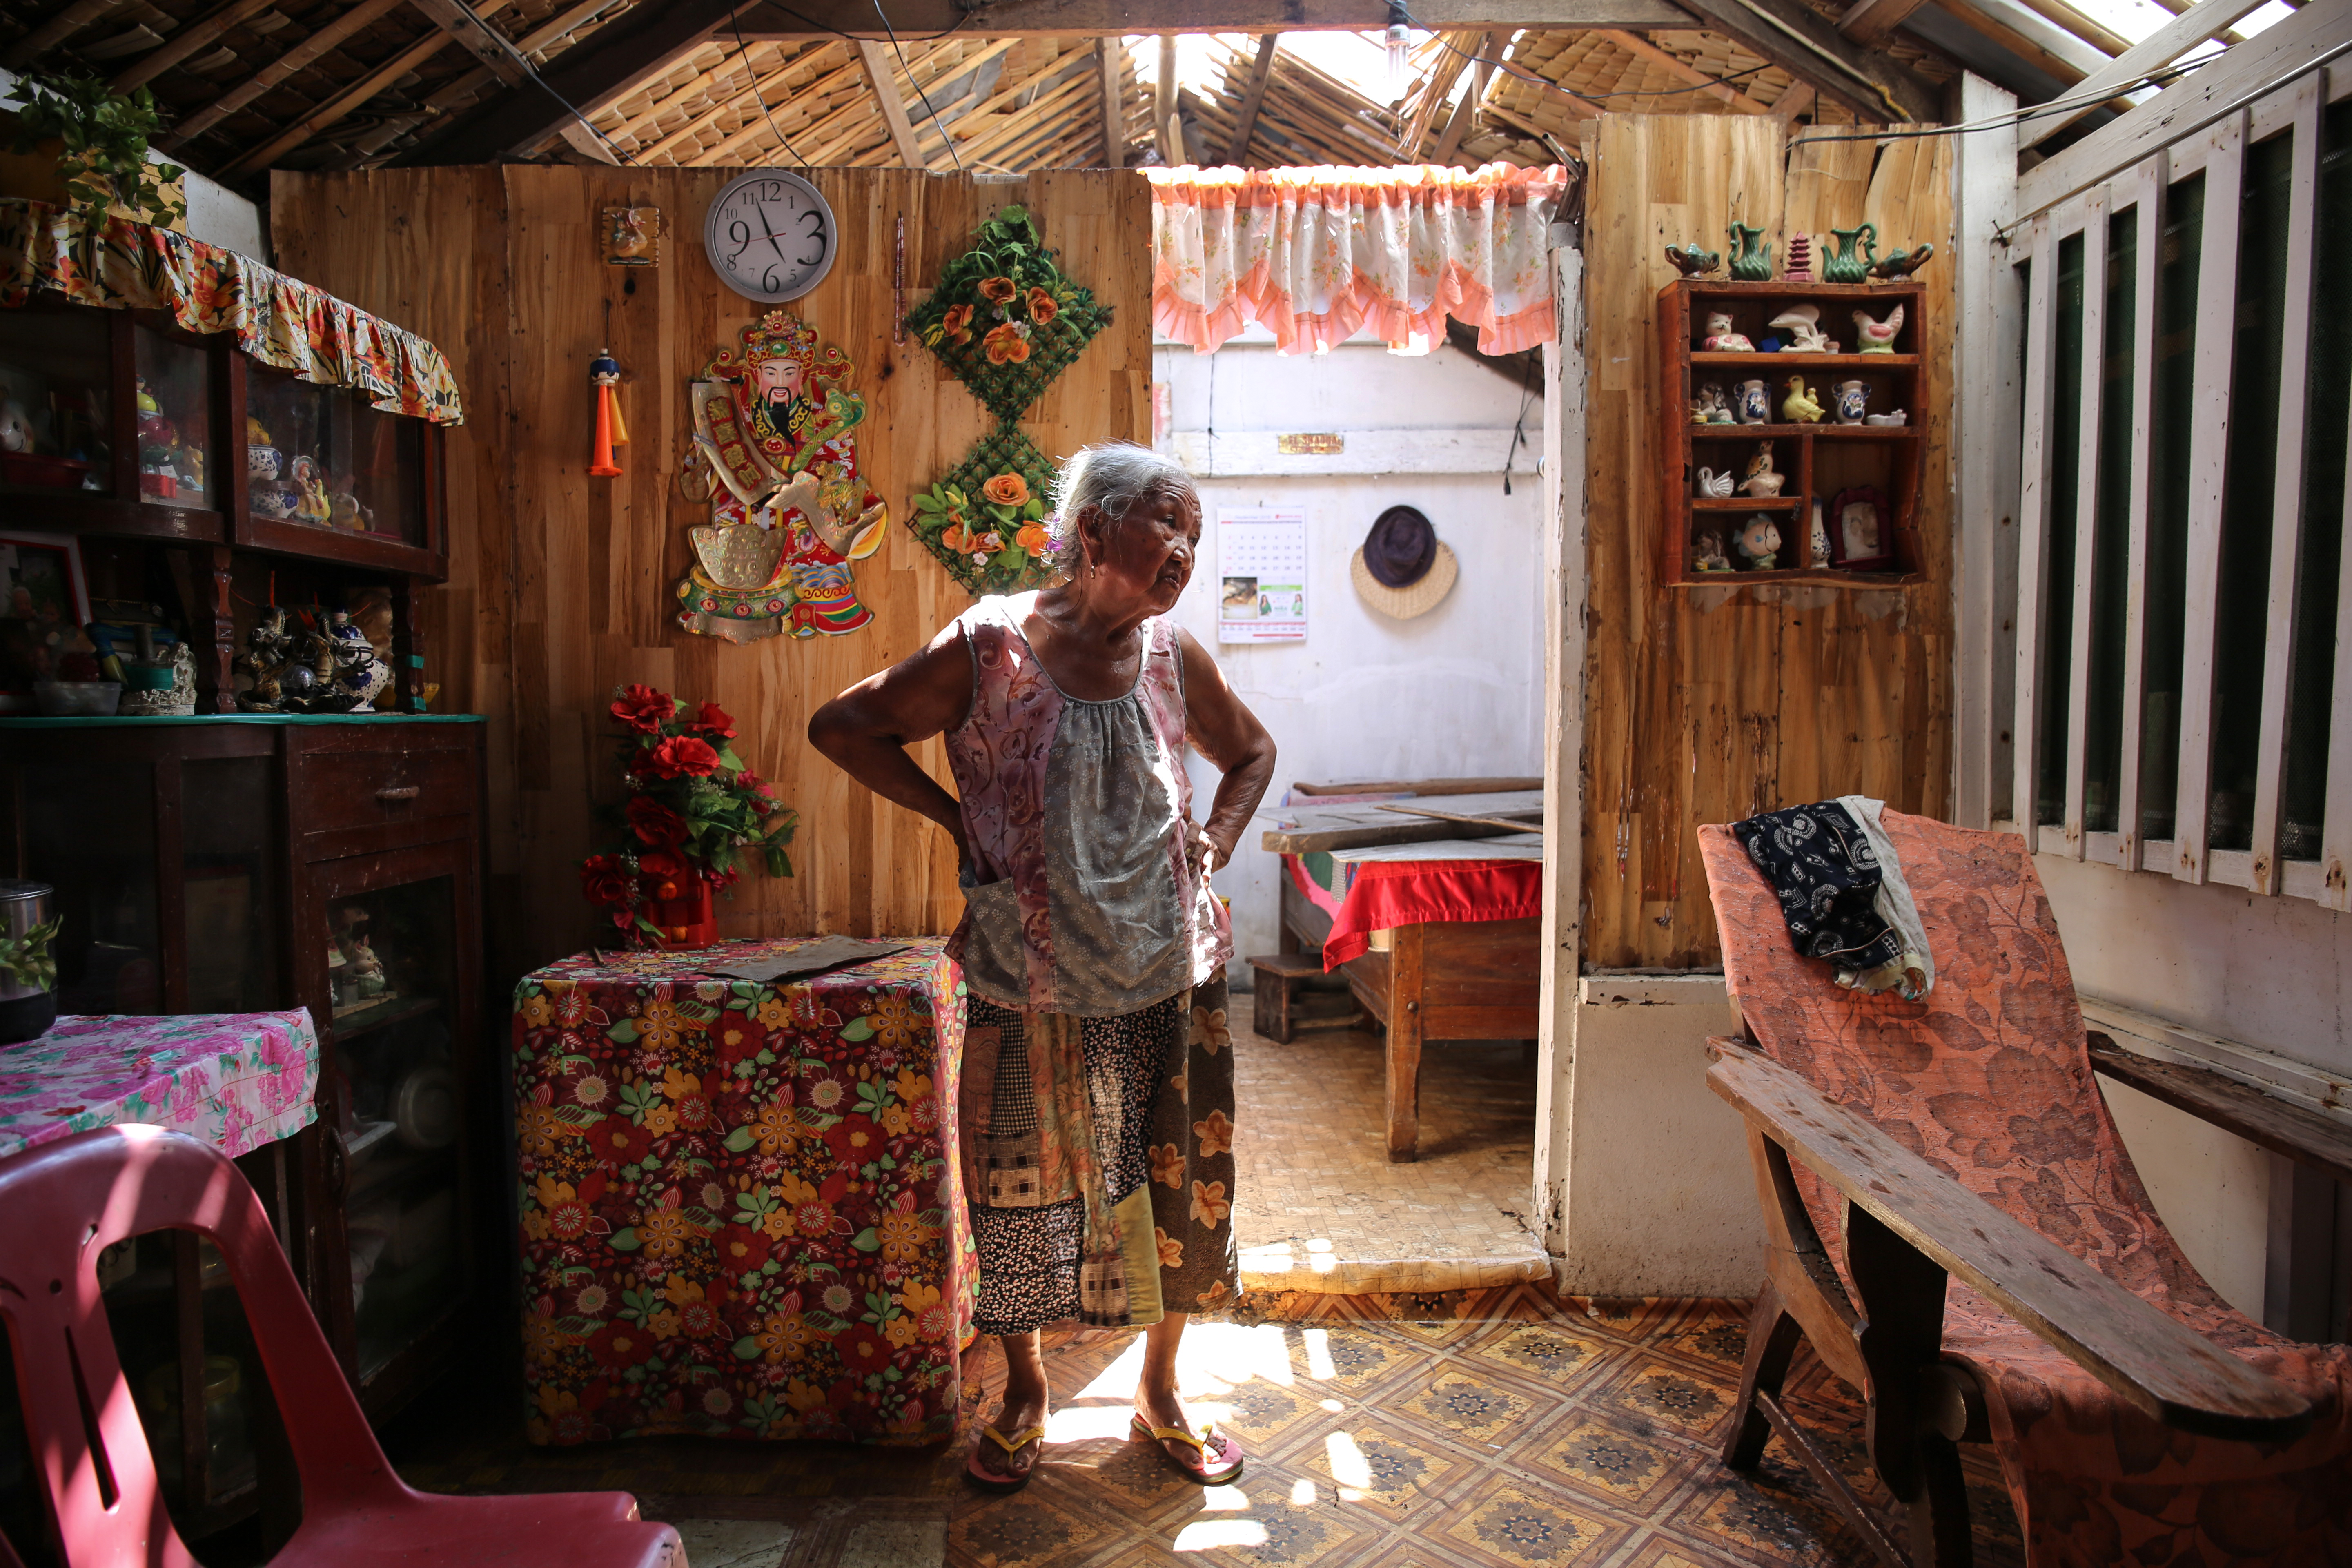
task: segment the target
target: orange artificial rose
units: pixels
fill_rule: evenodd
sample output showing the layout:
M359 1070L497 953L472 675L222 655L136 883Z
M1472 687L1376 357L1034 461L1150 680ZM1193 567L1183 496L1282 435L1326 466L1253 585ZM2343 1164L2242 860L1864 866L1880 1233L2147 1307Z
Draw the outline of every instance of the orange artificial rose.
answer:
M1018 292L1018 285L1010 278L999 276L982 280L978 287L982 297L992 303L1003 304L1013 299Z
M941 330L944 336L960 344L970 342L970 323L975 308L968 303L950 307L944 313L941 322Z
M1031 321L1037 325L1045 325L1054 321L1058 313L1058 305L1051 294L1042 288L1032 287L1026 298L1027 310Z
M1026 503L1030 493L1024 479L1019 473L1006 472L995 476L987 480L982 487L983 497L992 503L1002 506L1017 507Z
M1012 323L1008 322L991 331L984 339L987 357L991 363L1024 363L1030 356L1030 347L1027 341Z
M1045 553L1050 543L1050 534L1041 522L1032 521L1024 524L1017 531L1015 542L1025 552L1034 556Z

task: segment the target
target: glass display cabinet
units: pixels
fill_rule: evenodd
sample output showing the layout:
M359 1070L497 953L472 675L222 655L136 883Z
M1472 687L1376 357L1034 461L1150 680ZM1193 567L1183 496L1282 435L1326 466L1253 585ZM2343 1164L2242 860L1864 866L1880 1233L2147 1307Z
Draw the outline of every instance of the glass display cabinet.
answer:
M462 1325L496 1274L477 1252L502 1232L478 1225L496 1161L503 1089L481 1047L482 726L474 718L251 716L164 719L0 719L0 864L56 889L61 1012L136 1014L309 1009L321 1039L318 1124L276 1146L283 1169L248 1167L316 1310L372 1416L388 1415L462 1353ZM250 1386L256 1369L206 1292L200 1345L174 1354L167 1318L131 1316L146 1363L205 1367L205 1381ZM185 1401L152 1406L142 1393L142 1415L179 1424ZM253 1401L200 1390L198 1404L234 1405L249 1418ZM230 1454L208 1473L214 1493L244 1459ZM123 1312L164 1311L132 1290ZM147 1371L126 1355L135 1394ZM192 1509L226 1504L199 1491Z

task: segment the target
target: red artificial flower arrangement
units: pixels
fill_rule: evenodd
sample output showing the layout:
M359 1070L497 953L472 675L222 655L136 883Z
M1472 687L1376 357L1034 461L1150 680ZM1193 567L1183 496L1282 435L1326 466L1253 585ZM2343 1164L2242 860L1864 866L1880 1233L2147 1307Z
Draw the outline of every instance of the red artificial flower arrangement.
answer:
M735 882L743 855L757 854L772 876L791 876L793 870L785 849L797 826L797 813L778 805L769 785L745 765L731 745L738 733L731 717L708 700L692 710L669 694L640 684L618 688L609 712L628 731L619 755L630 796L617 816L621 843L610 852L591 857L581 865L583 895L639 943L662 942L664 929L647 917L647 906L694 897L698 882L717 889Z

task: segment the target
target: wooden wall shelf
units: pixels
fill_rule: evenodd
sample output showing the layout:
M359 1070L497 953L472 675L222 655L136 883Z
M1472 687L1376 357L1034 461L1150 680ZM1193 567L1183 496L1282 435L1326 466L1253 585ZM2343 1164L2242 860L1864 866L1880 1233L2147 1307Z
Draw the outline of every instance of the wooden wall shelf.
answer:
M1656 539L1659 581L1672 585L1706 585L1766 581L1874 589L1920 581L1919 497L1927 421L1927 361L1921 353L1722 353L1696 347L1706 313L1728 311L1737 331L1760 342L1770 318L1795 302L1818 303L1824 332L1842 340L1852 333L1851 311L1864 308L1881 320L1898 302L1906 313L1896 347L1909 351L1928 341L1924 285L1909 282L1869 286L1680 279L1660 291L1659 303L1661 425L1664 432L1660 518ZM1801 374L1825 405L1833 403L1833 382L1859 378L1871 386L1871 412L1907 411L1903 426L1838 425L1832 413L1818 424L1695 425L1688 415L1702 385L1713 380L1733 394L1741 380L1762 379L1777 413L1790 377ZM1882 527L1893 557L1892 571L1811 567L1808 552L1811 504L1819 500L1826 513L1841 490L1875 488L1886 501ZM1772 516L1783 537L1779 560L1801 564L1767 572L1700 572L1694 566L1697 527L1722 525L1727 548L1741 519L1759 512ZM1777 499L1707 498L1695 494L1699 466L1740 475L1762 439L1774 442L1773 467L1789 477Z

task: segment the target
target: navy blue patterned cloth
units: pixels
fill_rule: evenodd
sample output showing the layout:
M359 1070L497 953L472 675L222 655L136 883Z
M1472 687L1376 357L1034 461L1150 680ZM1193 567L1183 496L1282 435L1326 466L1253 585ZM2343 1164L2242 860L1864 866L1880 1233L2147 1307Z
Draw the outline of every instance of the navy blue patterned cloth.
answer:
M1857 973L1876 969L1901 957L1904 939L1876 908L1883 876L1878 858L1862 826L1843 805L1831 800L1763 814L1732 825L1730 830L1774 889L1797 952Z

